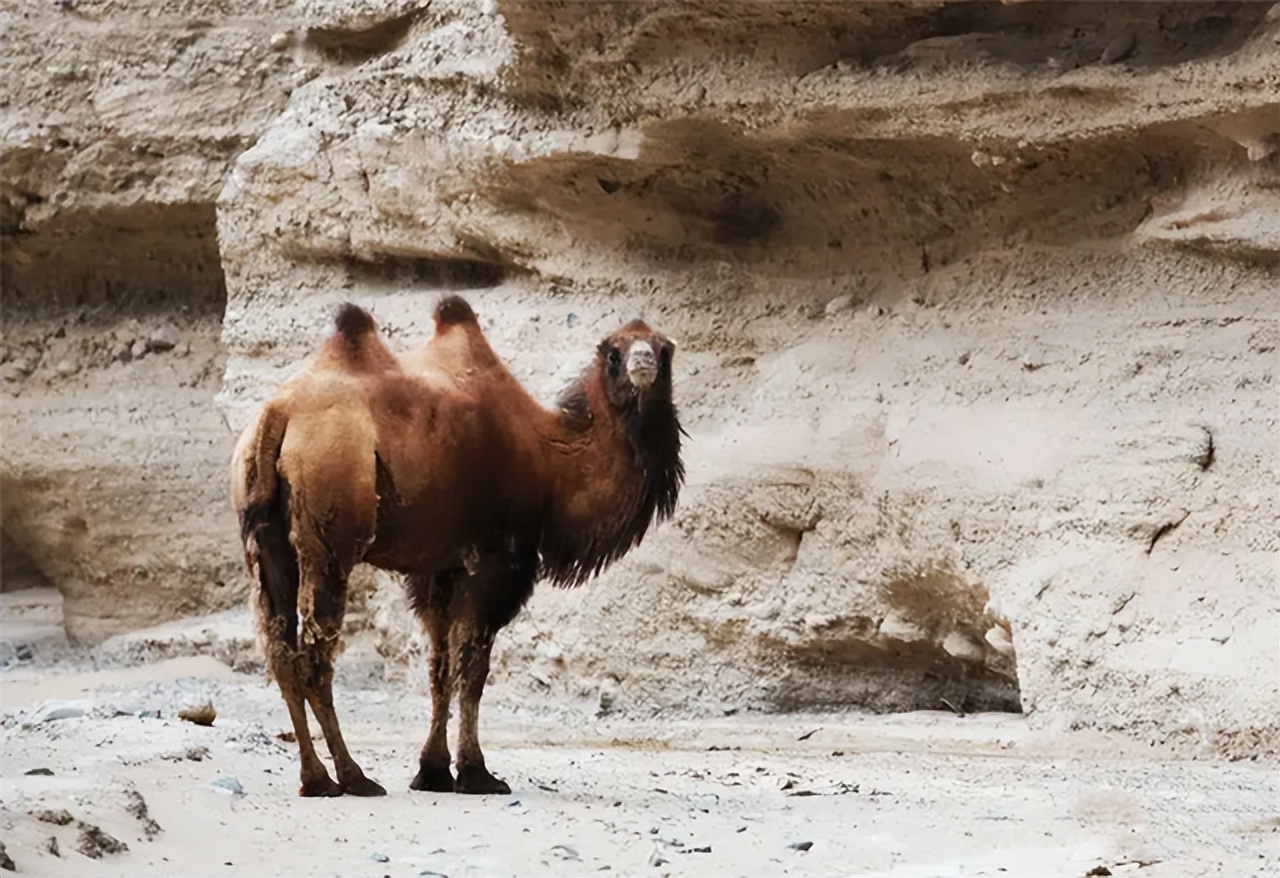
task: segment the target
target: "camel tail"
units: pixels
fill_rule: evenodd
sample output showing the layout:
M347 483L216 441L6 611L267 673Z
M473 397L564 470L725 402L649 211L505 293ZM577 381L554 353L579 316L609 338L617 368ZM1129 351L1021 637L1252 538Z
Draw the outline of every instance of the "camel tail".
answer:
M299 583L299 570L296 555L290 542L289 483L278 474L277 463L287 427L287 414L268 403L241 451L239 496L244 498L238 512L247 565L258 581L259 622L268 656L277 643L295 648L297 637L296 601Z

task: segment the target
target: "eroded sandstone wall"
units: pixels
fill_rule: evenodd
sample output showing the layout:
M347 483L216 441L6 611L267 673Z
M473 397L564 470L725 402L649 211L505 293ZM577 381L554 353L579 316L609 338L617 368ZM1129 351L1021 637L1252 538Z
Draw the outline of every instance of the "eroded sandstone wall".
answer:
M69 634L90 643L119 631L233 603L245 593L233 517L228 507L225 473L234 437L213 401L225 365L219 334L227 294L217 244L215 202L229 165L281 109L291 89L315 73L271 43L294 19L293 3L116 2L19 0L0 7L5 49L0 54L0 304L3 308L2 496L6 587L47 576L64 591Z
M466 289L500 351L545 400L582 368L599 336L638 313L678 338L678 393L688 432L689 485L678 517L597 583L568 594L544 589L504 639L498 674L516 688L600 698L605 708L722 710L814 706L1021 708L1050 721L1127 728L1245 753L1272 746L1276 695L1276 531L1277 18L1267 4L814 3L600 4L509 2L426 6L382 52L310 83L236 165L219 202L219 232L228 280L226 409L235 422L313 345L340 299L370 306L396 345L423 339L438 290ZM392 645L411 642L391 594L381 616Z
M282 3L284 23L260 21L254 46L299 80L243 145L216 204L225 291L223 414L228 437L325 332L333 305L349 298L372 309L395 346L419 342L441 290L464 290L515 372L546 401L584 366L599 337L638 313L674 337L690 479L678 516L602 579L572 593L543 589L502 641L495 673L510 691L596 698L604 709L699 711L834 706L1025 709L1036 721L1121 728L1236 754L1275 748L1277 682L1277 181L1277 13L1266 3L479 3ZM412 630L389 580L375 600L386 652L395 660L414 648ZM223 447L182 477L221 493ZM234 528L221 510L166 534Z

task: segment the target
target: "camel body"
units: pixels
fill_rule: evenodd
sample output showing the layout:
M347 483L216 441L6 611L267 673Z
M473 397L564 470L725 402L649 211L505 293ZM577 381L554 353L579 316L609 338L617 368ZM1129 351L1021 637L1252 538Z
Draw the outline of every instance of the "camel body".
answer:
M431 639L432 726L411 789L499 792L510 789L486 770L475 727L494 635L523 607L540 575L566 586L580 584L639 543L651 522L671 514L683 477L678 424L671 398L671 343L637 320L601 342L595 360L554 411L543 408L524 389L490 348L468 303L451 296L436 306L436 335L419 351L397 358L379 339L371 316L350 304L339 310L334 331L308 367L285 384L242 435L232 459L232 496L256 590L255 604L264 651L291 715L299 741L303 795L380 794L383 788L365 777L344 746L332 701L332 666L340 632L348 574L359 561L405 574L410 601ZM338 781L331 781L308 735L304 704L311 704L334 759ZM461 710L456 780L451 773L447 734L448 704L457 689Z

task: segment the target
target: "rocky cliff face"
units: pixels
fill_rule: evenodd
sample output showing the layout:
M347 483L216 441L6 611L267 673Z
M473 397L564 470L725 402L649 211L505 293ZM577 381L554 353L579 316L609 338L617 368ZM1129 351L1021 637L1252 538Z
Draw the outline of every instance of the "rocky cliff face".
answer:
M273 384L314 348L339 300L369 306L395 346L419 343L440 290L464 290L517 374L546 401L586 363L598 338L637 313L674 337L690 479L679 516L602 579L573 593L544 589L504 638L497 673L515 687L599 698L603 709L708 711L833 706L1023 709L1042 720L1183 738L1235 754L1275 748L1277 499L1276 304L1280 116L1276 13L1265 3L811 3L601 4L534 2L382 4L285 4L247 29L266 73L232 92L262 112L241 114L258 137L235 161L217 202L218 243L226 287L220 415L202 382L193 422L172 429L205 450L173 461L173 510L187 516L153 522L111 569L165 541L195 548L205 563L237 564L218 456ZM72 391L26 378L6 383L28 397L25 451L5 450L5 530L63 587L84 630L128 623L95 595L122 595L123 582L85 579L106 546L87 516L77 544L66 535L66 489L97 480L101 496L164 505L119 441L41 454L51 408L86 406ZM392 583L377 598L388 653L413 647ZM156 580L137 592L210 599L177 569L134 561ZM32 280L5 303L50 300ZM13 513L9 480L30 486ZM296 85L277 115L278 82ZM137 400L161 398L135 378Z
M6 579L20 578L32 564L64 590L70 634L89 642L143 624L232 602L244 594L224 476L234 438L213 402L225 361L218 335L227 293L216 240L215 201L230 163L283 108L290 89L307 78L308 71L271 47L270 37L292 20L292 4L133 3L24 1L4 5L3 114L0 118L0 222L4 315L3 518Z

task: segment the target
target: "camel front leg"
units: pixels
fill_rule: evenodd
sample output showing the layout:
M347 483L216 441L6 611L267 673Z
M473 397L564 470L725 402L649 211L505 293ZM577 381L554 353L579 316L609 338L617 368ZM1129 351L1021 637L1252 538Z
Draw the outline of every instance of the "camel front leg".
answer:
M481 794L508 794L512 791L507 783L494 777L486 768L478 737L479 706L490 667L490 654L496 632L491 628L470 620L463 620L454 624L450 633L450 640L454 650L460 687L460 722L455 791L460 793Z
M448 639L449 621L443 610L432 607L424 612L424 624L431 642L429 669L432 710L428 737L420 755L419 770L409 785L412 791L452 792L456 786L450 766L451 758L447 736L449 709L456 682Z

